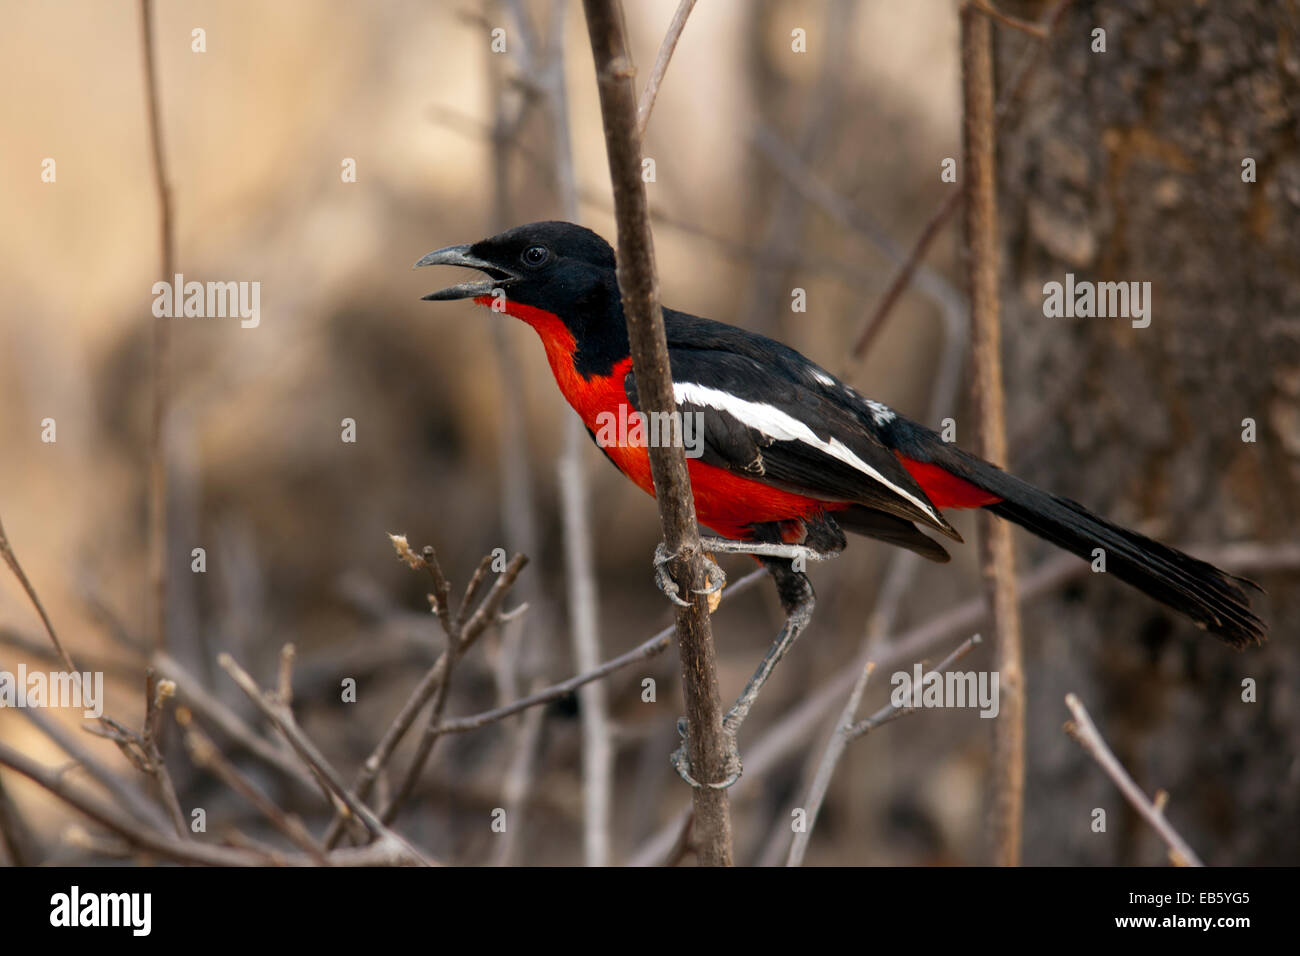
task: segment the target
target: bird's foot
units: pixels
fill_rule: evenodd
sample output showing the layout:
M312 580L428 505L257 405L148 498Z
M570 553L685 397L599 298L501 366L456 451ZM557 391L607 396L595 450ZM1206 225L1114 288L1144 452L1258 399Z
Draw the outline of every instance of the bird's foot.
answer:
M837 556L837 552L824 552L799 544L772 543L756 541L743 541L712 537L701 537L701 544L709 551L718 553L745 554L760 557L782 558L790 560L795 571L803 571L808 562L816 562L825 561Z
M656 584L675 605L689 607L691 603L681 598L680 588L668 569L668 564L677 557L677 553L669 551L664 543L660 542L656 549L654 560ZM726 583L726 576L720 567L707 552L704 556L709 584L705 588L696 590L695 593L709 596L709 608L711 612L715 610L720 599L719 595Z
M689 727L686 718L682 717L677 720L677 729L682 741L676 750L670 755L670 763L684 781L694 789L709 789L724 790L735 784L741 777L743 768L737 747L735 732L724 724L723 731L727 749L724 767L725 778L721 781L704 783L696 780L692 773L693 769L687 752Z

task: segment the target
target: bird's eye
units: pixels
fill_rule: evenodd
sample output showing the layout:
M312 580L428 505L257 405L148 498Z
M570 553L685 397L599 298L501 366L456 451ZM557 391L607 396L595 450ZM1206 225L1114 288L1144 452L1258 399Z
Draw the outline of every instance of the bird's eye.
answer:
M527 248L522 255L522 260L527 266L536 267L542 265L549 257L549 251L546 247L538 245Z

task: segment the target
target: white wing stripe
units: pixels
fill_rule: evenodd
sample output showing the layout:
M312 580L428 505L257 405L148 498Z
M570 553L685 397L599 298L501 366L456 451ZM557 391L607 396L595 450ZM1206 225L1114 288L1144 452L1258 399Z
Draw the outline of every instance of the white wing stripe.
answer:
M676 401L711 407L726 412L745 424L776 440L801 441L875 479L915 505L938 521L942 521L931 507L904 489L892 483L837 439L822 440L807 425L778 408L767 404L749 401L723 391L694 383L674 382L674 393Z

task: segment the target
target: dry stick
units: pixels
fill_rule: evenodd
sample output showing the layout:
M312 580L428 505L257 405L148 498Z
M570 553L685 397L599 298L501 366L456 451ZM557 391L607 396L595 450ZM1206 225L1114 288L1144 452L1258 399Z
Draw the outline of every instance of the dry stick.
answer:
M583 424L575 414L566 419L563 451L557 466L562 508L564 553L574 661L578 670L590 670L600 664L599 613L589 509L590 493L585 461L588 443ZM579 692L582 733L583 831L585 863L590 866L608 866L610 858L613 792L614 753L605 685L589 683ZM554 0L546 65L543 71L553 125L553 165L563 218L576 222L579 216L578 195L572 150L567 92L565 87L564 18L567 5L563 0Z
M637 130L639 138L644 139L648 121L669 63L686 25L687 20L698 0L681 0L674 14L659 50L637 107Z
M969 180L964 240L971 305L973 369L973 395L979 451L988 461L1001 466L1006 460L1006 437L1000 348L999 259L997 216L992 23L967 3L961 10L961 39L964 104L963 134L966 172ZM993 623L994 668L1000 673L1001 709L993 728L993 788L991 814L994 860L1002 866L1020 864L1025 770L1025 692L1018 602L1015 591L1014 551L1010 524L982 510L979 515L981 569Z
M303 770L290 751L277 747L261 736L237 713L203 687L202 683L166 653L155 653L150 660L150 666L176 683L179 702L201 716L250 753L306 790L316 792L317 784L310 774Z
M618 280L627 323L635 377L645 413L677 415L656 278L653 241L641 168L641 150L636 121L636 95L632 83L634 71L627 48L621 6L614 0L583 0L594 59L618 226ZM677 443L660 444L648 450L666 548L674 557L672 575L690 597L688 607L675 607L688 726L688 752L694 778L708 783L724 780L729 747L722 731L722 713L707 600L700 592L709 584L699 536L690 481L683 449ZM706 787L693 788L695 812L694 835L699 861L704 865L731 865L732 857L729 802L725 791Z
M129 811L136 819L159 828L168 825L168 819L158 807L124 778L107 767L79 742L84 739L81 734L70 732L58 722L36 708L23 708L22 713L32 724L59 747L115 800Z
M167 548L167 500L166 423L170 384L170 323L167 317L156 317L153 324L152 347L153 382L151 412L152 440L150 455L149 513L150 517L150 572L154 647L160 651L166 646ZM141 38L155 189L159 205L161 275L171 280L175 270L175 243L171 187L168 179L160 114L156 59L152 31L152 0L141 0Z
M841 713L835 730L828 743L802 806L805 814L805 831L795 832L786 862L786 866L798 866L802 864L811 835L809 831L814 827L836 766L847 745L846 731L854 719L869 680L875 669L875 662L868 662L862 669Z
M204 865L239 866L258 865L264 861L251 854L192 841L187 841L156 832L139 823L110 804L102 802L68 783L61 773L49 770L20 752L0 741L0 766L6 766L27 777L93 821L121 836L133 845L168 859L180 862Z
M438 661L444 665L441 680L438 685L435 704L411 762L396 793L383 809L380 816L384 823L391 823L414 791L415 787L434 746L441 735L439 725L450 685L450 676L455 659L491 624L499 619L501 606L511 585L528 560L523 555L516 555L498 578L488 595L460 632L448 631L448 649ZM425 555L432 553L432 549L426 547Z
M79 674L76 665L59 638L51 620L33 586L24 571L13 550L3 526L0 521L0 555L18 580L37 612L61 662L69 674ZM188 836L172 783L155 745L151 744L145 755L148 759L146 764L136 764L144 771L152 774L158 781L164 804L182 839ZM105 735L116 741L128 758L132 758L132 753L122 740L116 723L109 718L101 715L98 727L105 729ZM152 710L154 704L152 694L152 676L146 676L146 734L149 729ZM152 726L156 731L157 723L154 719Z
M1074 718L1065 728L1098 763L1142 817L1157 831L1169 848L1171 861L1176 865L1202 867L1203 863L1187 842L1179 835L1164 815L1163 810L1167 795L1156 804L1152 803L1114 755L1100 734L1083 704L1075 694L1069 693L1064 699Z
M350 814L361 820L373 836L395 848L399 847L409 855L411 860L422 865L430 865L429 861L404 839L386 827L376 814L350 791L338 773L298 725L290 707L276 695L262 690L247 672L242 669L229 654L223 653L218 657L218 663L283 736L298 756L324 784L339 803L346 807Z
M184 840L151 830L108 803L103 802L68 783L60 772L50 770L0 741L0 766L8 767L25 776L88 818L120 836L133 846L163 858L182 863L218 866L257 866L271 863L292 866L314 865L314 859L306 855L278 855L272 859L262 851L237 849ZM338 851L329 857L333 865L351 866L392 865L411 862L407 851L390 845L376 845L353 851Z
M838 763L849 743L896 719L917 712L912 706L899 707L890 702L864 721L853 723L869 678L876 666L869 662L863 669L843 709L834 734L824 753L816 775L803 805L806 815L806 827L795 835L786 862L786 866L801 866L803 862L821 807ZM979 635L973 635L956 648L933 669L933 673L943 673L956 662L966 656L980 641Z
M146 667L145 680L146 711L143 731L140 737L140 747L148 759L147 769L157 782L164 806L178 836L189 840L190 835L174 784L168 771L159 745L163 708L167 700L174 696L176 689L174 682L167 680L159 681L153 669Z
M286 812L225 758L213 741L194 724L188 711L180 710L175 716L185 730L183 740L195 766L208 770L228 787L256 808L278 830L322 865L329 864L323 847L315 840L299 818Z
M371 754L366 758L353 789L361 800L368 799L380 773L387 764L401 741L423 709L438 691L443 682L447 664L445 652L426 673L407 699ZM496 580L480 608L480 612L489 606L497 610L527 562L527 557L516 555ZM462 630L459 653L464 654L497 615L495 611L490 616L477 612ZM325 846L332 848L341 836L345 819L343 815L336 815L324 839Z
M586 684L597 681L629 665L652 658L664 652L670 645L676 627L669 626L635 648L606 662L591 670L574 676L504 706L440 724L439 732L443 734L465 733L501 721L526 710L567 696ZM733 598L747 590L766 577L767 572L760 569L729 585L722 593L727 598Z
M33 865L40 859L40 851L33 846L34 834L22 819L17 807L6 789L3 778L0 778L0 866L15 866L19 867Z
M907 288L930 245L957 209L965 193L967 179L958 184L927 222L911 251L891 282L877 307L864 324L855 341L852 351L853 357L860 359L865 355L903 292ZM1034 70L1045 55L1047 42L1074 0L1060 0L1044 18L1043 42L1036 43L1021 61L1014 79L998 104L996 112L997 127L1000 131L1012 107L1023 95Z
M34 588L22 568L8 540L2 521L0 521L0 555L17 579L37 612L61 662L69 673L77 673L77 668L60 640L48 615Z
M514 755L509 766L503 788L503 804L510 823L503 838L498 841L493 860L494 866L510 866L519 847L519 834L523 831L522 820L535 773L535 759L542 729L544 710L534 709L528 713L515 739Z
M993 129L992 25L968 6L962 10L962 57L966 106L964 132L968 180L965 242L972 310L973 392L980 452L990 462L1003 464L1007 456L1000 351L995 143ZM1015 593L1013 544L1009 525L982 511L978 517L982 576L992 611L996 669L1000 672L1004 689L1002 709L994 728L993 769L991 818L994 861L1003 866L1020 864L1024 779L1024 681L1018 605Z
M987 0L972 0L974 7L983 14L1004 25L1020 31L1039 40L1046 40L1047 32L1043 26L1006 14L997 9Z

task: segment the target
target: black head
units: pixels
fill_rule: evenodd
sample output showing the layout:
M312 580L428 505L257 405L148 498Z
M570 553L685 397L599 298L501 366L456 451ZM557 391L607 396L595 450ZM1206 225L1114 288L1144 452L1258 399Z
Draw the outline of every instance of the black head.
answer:
M431 252L418 261L414 266L453 265L476 269L489 276L485 280L463 283L424 296L424 300L443 301L489 295L500 288L510 300L561 314L582 303L601 298L610 288L617 289L614 252L607 242L591 230L564 221L543 221L520 226L470 245L453 246Z
M558 316L573 333L579 349L574 362L584 374L600 374L620 355L626 355L626 332L618 289L614 251L604 239L589 229L565 221L542 221L521 226L469 245L452 246L431 252L418 261L414 266L451 265L477 269L488 278L459 284L424 296L424 300L441 301L491 296L500 288L508 301L542 309Z

